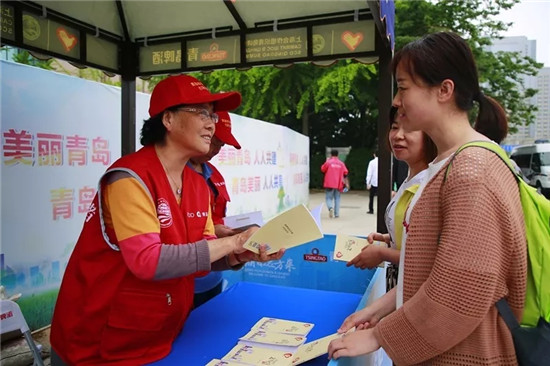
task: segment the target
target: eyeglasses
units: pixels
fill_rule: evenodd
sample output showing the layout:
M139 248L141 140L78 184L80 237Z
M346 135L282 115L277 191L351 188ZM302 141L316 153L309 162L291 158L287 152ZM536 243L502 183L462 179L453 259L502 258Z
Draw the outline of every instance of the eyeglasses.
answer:
M219 117L217 113L210 113L208 110L200 108L186 107L176 109L179 111L183 111L188 112L195 113L199 115L202 121L206 122L206 121L210 120L214 123L216 123L219 121Z

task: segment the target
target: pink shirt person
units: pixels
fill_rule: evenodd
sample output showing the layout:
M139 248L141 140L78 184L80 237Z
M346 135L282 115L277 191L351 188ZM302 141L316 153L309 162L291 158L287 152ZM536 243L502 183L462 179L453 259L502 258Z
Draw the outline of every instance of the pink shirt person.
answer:
M321 167L321 171L325 174L323 186L326 192L326 202L330 218L339 217L340 195L344 188L344 177L348 174L348 170L344 163L338 158L338 150L331 150L331 156Z
M344 176L348 174L348 170L345 164L336 156L331 156L321 167L321 172L325 173L323 187L328 188L337 189L341 191L344 186L343 180Z

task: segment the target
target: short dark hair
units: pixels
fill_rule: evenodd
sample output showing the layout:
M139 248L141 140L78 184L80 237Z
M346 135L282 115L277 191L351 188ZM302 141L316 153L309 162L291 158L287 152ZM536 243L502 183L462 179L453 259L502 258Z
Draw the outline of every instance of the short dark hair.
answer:
M140 136L140 141L143 146L153 145L164 141L167 132L166 128L162 122L164 112L169 111L173 112L185 105L178 105L168 108L162 112L144 121L141 131Z
M334 149L332 150L331 151L331 156L338 156L339 154L338 150Z
M455 102L458 108L463 111L470 111L473 107L473 101L477 101L479 105L479 112L474 127L479 132L499 143L506 137L508 130L508 124L505 111L497 101L483 94L480 88L477 69L472 52L466 41L456 34L451 32L438 32L423 37L407 44L395 54L391 64L392 70L395 78L397 67L400 63L414 80L419 79L430 86L437 86L446 79L452 80L455 85Z

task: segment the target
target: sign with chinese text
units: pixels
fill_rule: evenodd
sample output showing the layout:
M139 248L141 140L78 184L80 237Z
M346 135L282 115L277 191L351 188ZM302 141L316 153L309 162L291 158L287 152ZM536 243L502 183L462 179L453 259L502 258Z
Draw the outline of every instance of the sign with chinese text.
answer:
M80 58L80 43L78 30L48 19L42 18L40 16L27 12L23 12L22 18L23 30L23 43L27 45L75 58Z
M307 56L307 28L283 30L277 32L255 33L246 36L246 58L247 62L288 59L298 58Z
M187 65L189 68L227 64L235 64L240 63L240 40L239 36L233 36L227 37L213 39L190 41L187 44Z
M53 305L46 302L55 300L55 296L45 295L49 291L57 291L67 262L77 240L90 204L96 192L99 177L120 155L120 113L120 89L118 88L15 63L0 61L0 71L2 78L0 107L2 112L0 165L1 184L2 220L0 261L1 281L8 294L21 292L24 297L33 296L33 303L47 307L24 314L30 327L45 326L37 323L33 316L52 310ZM149 96L138 92L136 104L148 104ZM144 120L143 108L136 108L138 120Z
M147 72L167 70L180 69L181 67L181 43L177 42L173 43L158 45L153 45L145 47L140 47L139 56L140 72Z
M262 211L264 222L286 210L302 203L307 204L309 197L309 138L286 127L234 114L230 114L232 122L232 133L243 148L238 150L231 146L225 145L217 156L210 161L220 170L225 179L228 192L231 198L227 208L227 215L233 215L257 211Z

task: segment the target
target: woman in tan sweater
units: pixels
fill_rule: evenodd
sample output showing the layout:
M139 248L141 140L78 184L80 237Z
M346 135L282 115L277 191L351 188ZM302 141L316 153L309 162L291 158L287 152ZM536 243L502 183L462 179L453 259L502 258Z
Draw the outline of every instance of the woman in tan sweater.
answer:
M517 182L507 166L492 152L473 146L454 156L455 151L466 142L492 139L500 142L507 134L507 122L504 110L496 101L481 92L475 63L470 49L464 40L455 34L443 32L428 35L407 45L395 55L392 65L399 89L392 104L398 108L399 117L405 129L425 131L436 144L438 153L405 215L400 274L397 290L387 293L370 306L348 317L341 326L341 333L356 325L358 330L332 342L329 347L329 357L336 358L370 353L382 347L397 365L518 365L511 335L494 304L505 296L517 319L521 319L525 296L527 261L523 215ZM475 102L479 103L479 114L473 129L467 115ZM446 179L445 172L452 159L452 166Z

